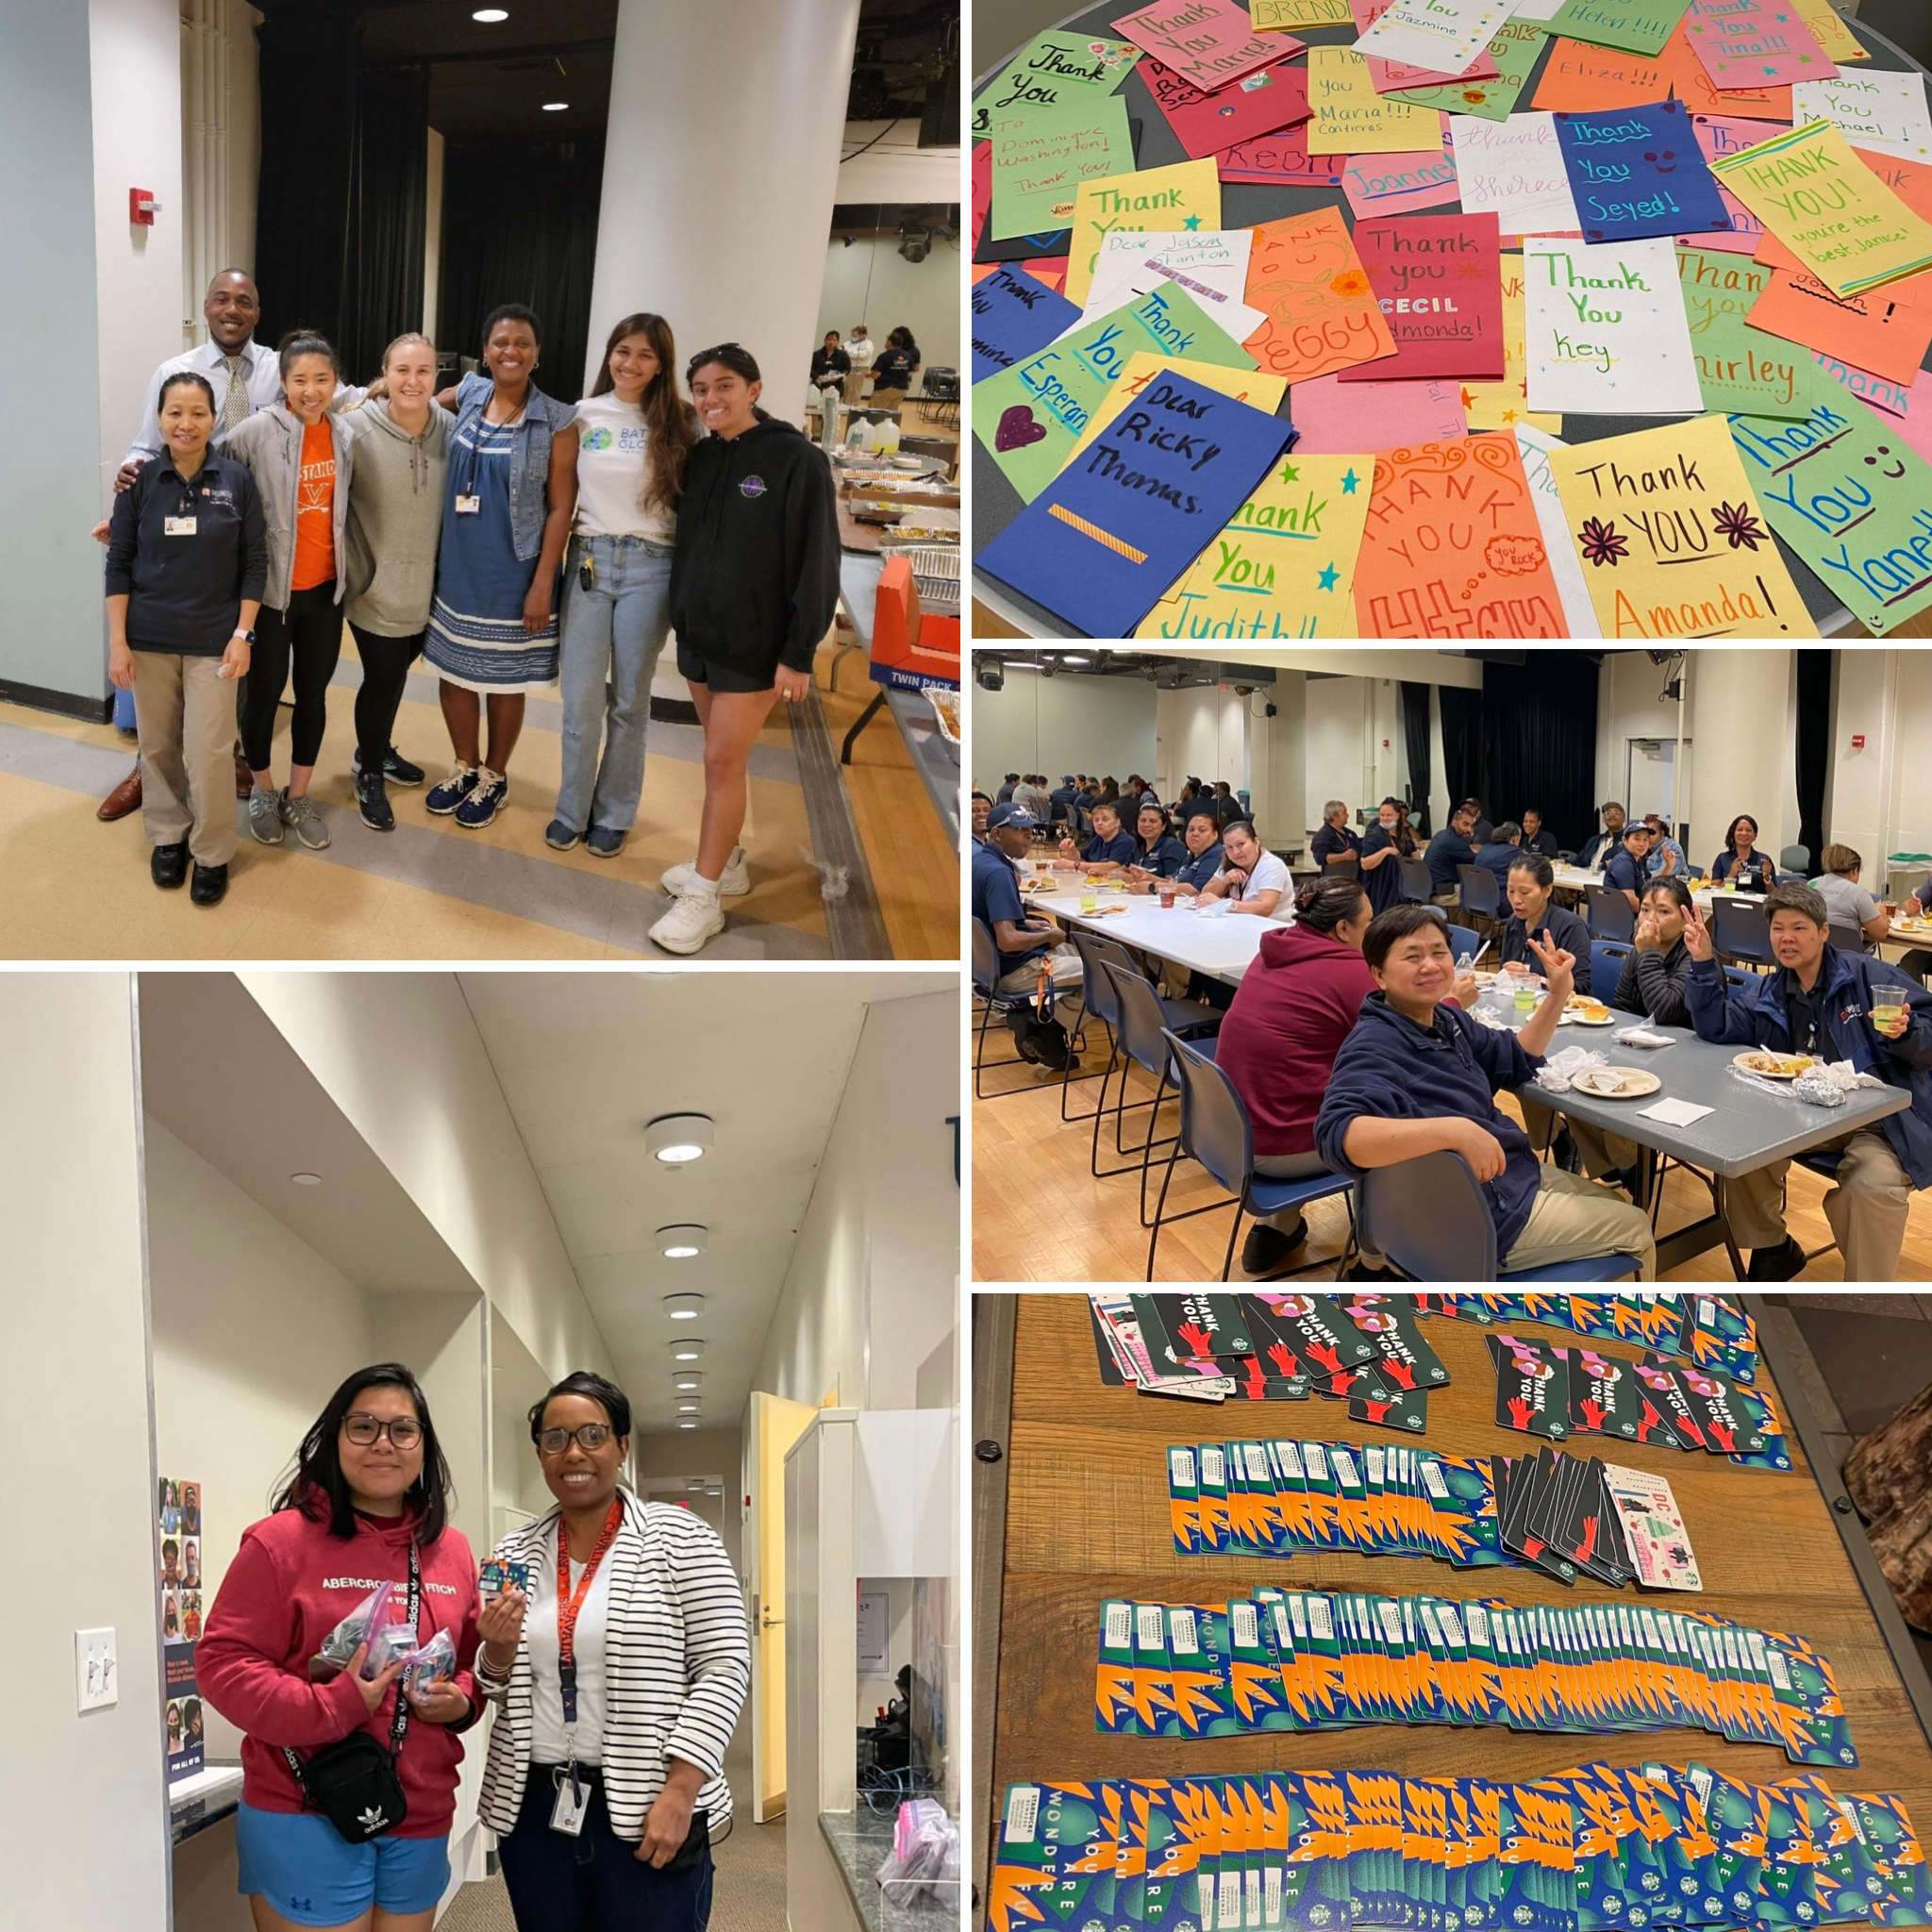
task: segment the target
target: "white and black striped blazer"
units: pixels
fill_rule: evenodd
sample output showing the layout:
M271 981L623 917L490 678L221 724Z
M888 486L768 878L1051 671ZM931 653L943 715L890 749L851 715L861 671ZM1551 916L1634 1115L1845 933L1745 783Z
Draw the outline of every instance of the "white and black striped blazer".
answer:
M662 1789L667 1756L699 1765L707 1774L695 1804L707 1811L713 1835L732 1812L729 1787L722 1774L724 1757L750 1684L749 1640L740 1588L719 1535L688 1508L642 1502L622 1490L626 1513L608 1555L609 1589L605 1663L606 1708L600 1764L612 1827L620 1837L641 1840L647 1813ZM501 1835L517 1824L532 1751L533 1679L527 1642L521 1642L491 1736L479 1807L482 1820ZM539 1566L548 1546L554 1556L558 1507L503 1540L492 1555Z

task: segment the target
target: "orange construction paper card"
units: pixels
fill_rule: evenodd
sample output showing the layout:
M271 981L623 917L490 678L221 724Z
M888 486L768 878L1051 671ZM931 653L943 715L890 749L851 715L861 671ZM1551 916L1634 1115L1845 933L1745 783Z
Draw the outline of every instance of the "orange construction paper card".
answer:
M1569 636L1535 503L1513 435L1507 434L1480 434L1374 455L1373 491L1356 576L1357 622L1364 638L1559 638Z
M1880 289L1841 300L1809 274L1774 268L1768 286L1745 317L1747 325L1895 381L1911 384L1932 341L1932 306L1914 306L1896 300L1890 290Z
M1270 319L1242 344L1263 371L1298 381L1395 355L1396 348L1341 210L1330 206L1307 215L1288 217L1255 226L1245 288L1246 304L1265 311Z
M1554 38L1532 104L1538 110L1579 111L1651 104L1674 94L1694 111L1790 124L1792 113L1790 86L1718 91L1687 42L1682 23L1656 58L1610 48L1596 47L1563 37Z
M1853 153L1920 218L1932 222L1932 165L1854 146ZM1806 265L1767 229L1760 240L1755 258L1765 265L1801 272ZM1932 283L1919 275L1885 286L1896 299L1932 301ZM1907 291L1916 284L1925 291L1922 299Z

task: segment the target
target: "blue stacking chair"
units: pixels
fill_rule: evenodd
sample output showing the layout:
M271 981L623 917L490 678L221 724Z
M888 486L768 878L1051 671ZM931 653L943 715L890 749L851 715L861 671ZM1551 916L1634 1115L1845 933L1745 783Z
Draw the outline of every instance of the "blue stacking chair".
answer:
M1212 1034L1218 1031L1224 1014L1188 1002L1164 1001L1139 973L1115 963L1104 969L1111 974L1119 1013L1120 1043L1128 1060L1157 1076L1157 1090L1141 1154L1139 1224L1147 1226L1147 1180L1152 1149L1168 1144L1172 1137L1156 1138L1160 1108L1166 1101L1173 1074L1172 1056L1166 1044L1170 1026L1175 1035L1190 1035L1210 1057L1213 1049ZM1116 1144L1122 1133L1117 1109ZM1124 1100L1126 1085L1124 1071L1120 1092ZM1173 1091L1178 1100L1180 1087L1175 1079Z
M1126 1095L1130 1066L1138 1064L1158 1077L1165 1072L1159 1056L1148 1050L1143 1028L1140 1041L1144 1058L1131 1052L1126 1036L1128 1024L1120 989L1124 982L1137 981L1147 987L1160 1009L1162 1024L1183 1033L1218 1029L1222 1014L1194 1002L1166 999L1156 993L1125 948L1099 935L1089 935L1081 957L1093 959L1091 969L1101 984L1089 990L1092 1010L1104 1016L1110 1029L1110 1050L1107 1074L1119 1068L1120 1084L1113 1102L1115 1154L1129 1157L1123 1165L1103 1170L1098 1165L1101 1123L1108 1108L1106 1078L1095 1115L1089 1170L1095 1178L1109 1178L1145 1166L1145 1149L1128 1149L1124 1141L1125 1112L1158 1108L1159 1098L1127 1101ZM1150 1117L1148 1134L1154 1133L1154 1117Z
M1494 873L1486 867L1472 864L1457 867L1458 888L1458 910L1494 924L1502 922L1502 890Z
M1152 1283L1159 1232L1163 1224L1232 1207L1235 1210L1220 1279L1228 1281L1242 1221L1249 1215L1269 1215L1341 1193L1350 1204L1350 1235L1337 1274L1355 1247L1351 1178L1329 1172L1296 1179L1274 1179L1254 1174L1252 1127L1242 1101L1224 1070L1200 1047L1170 1032L1164 1035L1180 1088L1181 1124L1164 1174L1150 1236L1146 1279ZM1184 1154L1196 1160L1231 1198L1166 1216L1165 1205L1177 1159ZM1270 1274L1269 1279L1288 1278L1331 1263L1320 1261Z
M993 1020L1027 1004L1029 993L1003 993L997 991L998 953L992 933L982 920L973 919L972 995L980 1005L980 1024L976 1030L974 1067L974 1098L983 1100L1028 1090L1019 1086L991 1095L985 1091L982 1078L987 1037ZM1035 1070L1016 1054L990 1063L992 1070L1012 1066Z
M1447 930L1453 957L1458 960L1466 956L1474 958L1478 948L1478 936L1473 928L1448 924Z
M1592 938L1630 942L1634 939L1635 912L1621 889L1600 886L1586 888L1588 906L1587 924Z
M1732 960L1771 967L1775 963L1769 938L1768 920L1761 905L1755 902L1740 903L1718 894L1711 902L1709 923L1715 950Z
M1399 1163L1366 1171L1359 1185L1359 1241L1365 1250L1381 1254L1407 1279L1426 1283L1468 1281L1605 1281L1634 1277L1638 1264L1632 1256L1609 1255L1554 1263L1541 1268L1499 1273L1494 1225L1472 1171L1459 1154L1441 1149Z
M1624 961L1635 950L1631 944L1609 941L1594 941L1591 947L1591 978L1592 995L1606 1006L1613 1004Z
M1433 897L1434 888L1432 879L1425 862L1415 858L1397 858L1400 900L1428 904Z

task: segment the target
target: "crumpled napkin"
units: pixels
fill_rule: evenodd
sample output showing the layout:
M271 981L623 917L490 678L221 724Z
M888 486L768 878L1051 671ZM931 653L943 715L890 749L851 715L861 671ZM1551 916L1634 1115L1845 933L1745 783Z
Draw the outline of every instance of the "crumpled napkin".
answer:
M1607 1065L1605 1054L1573 1045L1548 1058L1536 1075L1536 1083L1546 1091L1558 1093L1569 1091L1576 1075L1588 1067Z
M1669 1046L1674 1043L1668 1036L1650 1031L1641 1026L1635 1026L1614 1035L1617 1044L1639 1048L1660 1048Z

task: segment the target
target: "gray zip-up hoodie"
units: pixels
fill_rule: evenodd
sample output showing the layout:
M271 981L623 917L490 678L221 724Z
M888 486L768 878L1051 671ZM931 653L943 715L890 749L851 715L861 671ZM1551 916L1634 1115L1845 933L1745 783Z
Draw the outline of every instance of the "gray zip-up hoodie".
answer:
M291 410L279 404L257 411L218 439L216 447L244 463L253 475L261 501L269 545L269 577L262 602L271 608L287 611L291 595L304 425ZM330 429L336 471L332 506L333 544L337 569L335 601L340 603L343 595L342 565L350 464L345 414L332 413L324 418Z
M409 637L425 630L431 608L444 497L448 440L455 418L432 403L429 423L420 435L410 436L393 422L387 400L370 400L347 418L353 458L345 558L348 621L365 630L383 637Z

